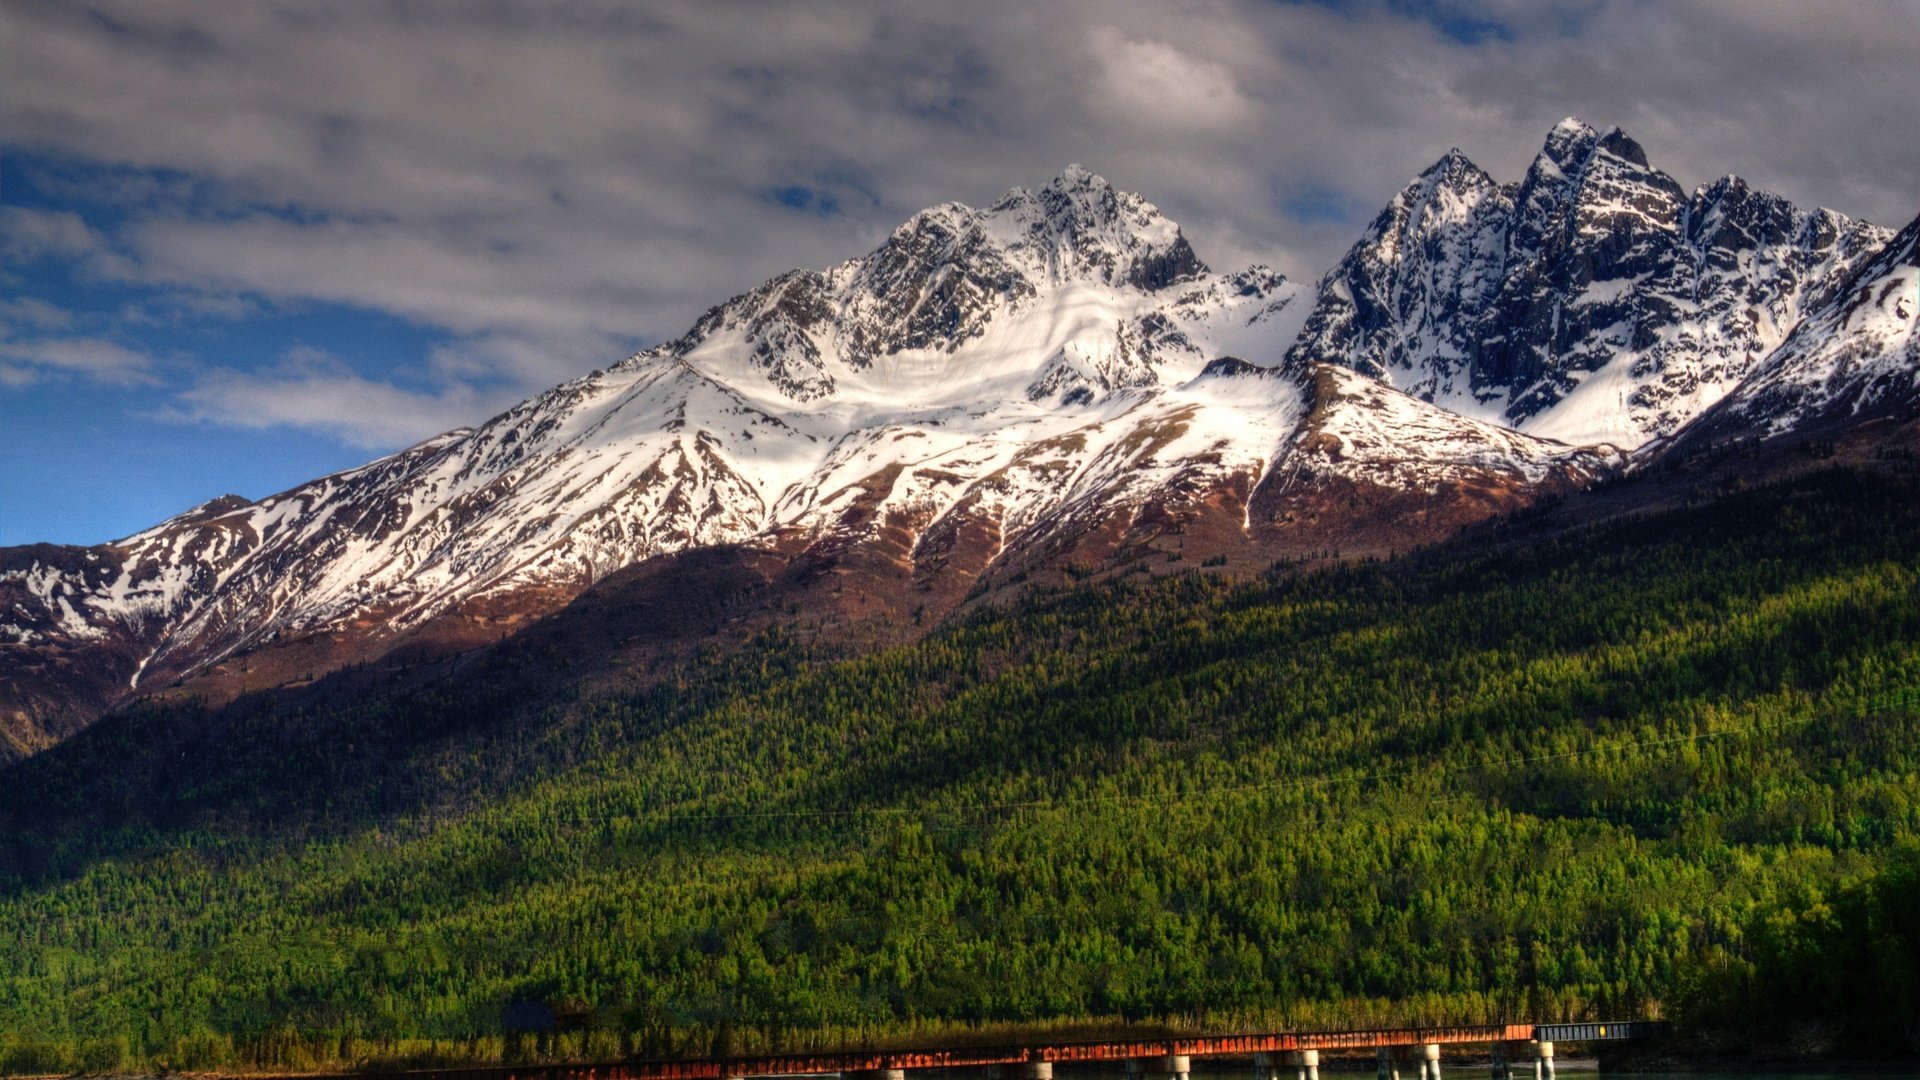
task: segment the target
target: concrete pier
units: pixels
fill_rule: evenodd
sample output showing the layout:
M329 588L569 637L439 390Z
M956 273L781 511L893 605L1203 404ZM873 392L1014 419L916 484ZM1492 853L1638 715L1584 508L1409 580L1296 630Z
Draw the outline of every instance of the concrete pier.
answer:
M1273 1055L1267 1053L1256 1053L1253 1060L1254 1074L1254 1080L1276 1080Z
M1422 1080L1441 1080L1440 1047L1438 1043L1424 1043L1420 1049L1420 1055L1422 1067Z
M1300 1050L1300 1065L1299 1080L1319 1080L1319 1051L1315 1049Z
M1046 1061L1030 1061L1021 1066L1020 1080L1053 1080L1053 1063Z
M1535 1072L1536 1080L1554 1080L1555 1076L1554 1053L1554 1042L1542 1040L1534 1042Z
M1400 1080L1398 1068L1390 1049L1383 1047L1377 1050L1377 1059L1376 1080Z
M1190 1056L1183 1054L1167 1055L1160 1060L1160 1071L1170 1080L1190 1080L1191 1067Z

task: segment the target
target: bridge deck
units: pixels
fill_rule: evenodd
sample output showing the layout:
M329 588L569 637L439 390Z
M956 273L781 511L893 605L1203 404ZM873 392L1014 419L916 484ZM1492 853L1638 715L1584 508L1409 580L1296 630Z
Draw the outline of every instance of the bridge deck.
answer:
M1634 1021L1551 1025L1522 1024L1419 1027L1362 1030L1221 1035L1126 1041L1065 1042L993 1047L967 1047L620 1062L588 1065L557 1065L508 1068L419 1071L405 1074L417 1080L726 1080L730 1078L819 1075L897 1069L928 1069L1023 1064L1033 1062L1071 1063L1157 1059L1178 1055L1193 1057L1242 1057L1305 1050L1359 1050L1439 1044L1484 1044L1541 1040L1564 1042L1648 1038L1666 1034L1665 1022Z

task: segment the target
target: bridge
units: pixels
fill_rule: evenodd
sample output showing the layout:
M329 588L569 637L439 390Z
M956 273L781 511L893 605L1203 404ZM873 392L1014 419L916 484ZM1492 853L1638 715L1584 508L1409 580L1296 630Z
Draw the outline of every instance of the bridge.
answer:
M1442 1048L1475 1045L1488 1047L1492 1080L1554 1080L1554 1044L1657 1038L1669 1033L1669 1025L1661 1020L1560 1024L1503 1024L1200 1036L1153 1039L731 1057L407 1072L409 1080L747 1080L758 1077L838 1076L850 1080L906 1080L906 1072L960 1068L984 1070L989 1080L1052 1080L1056 1064L1122 1063L1129 1080L1189 1080L1195 1058L1252 1059L1252 1080L1305 1080L1319 1080L1320 1052L1376 1052L1377 1080L1400 1080L1403 1062L1417 1071L1417 1080L1441 1080Z

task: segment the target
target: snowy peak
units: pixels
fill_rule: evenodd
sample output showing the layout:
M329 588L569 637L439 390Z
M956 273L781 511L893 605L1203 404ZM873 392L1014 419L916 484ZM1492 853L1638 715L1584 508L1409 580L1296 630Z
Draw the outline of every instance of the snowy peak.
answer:
M1502 279L1511 197L1493 179L1456 148L1415 178L1389 203L1342 262L1321 281L1318 300L1292 353L1296 362L1331 361L1375 377L1429 400L1451 400L1467 380L1460 368L1476 345L1470 316L1490 302Z
M1138 194L1118 191L1102 178L1075 164L1044 188L1036 198L1053 236L1056 276L1155 291L1208 273L1174 223Z
M819 409L883 399L892 405L967 404L960 392L970 387L1001 397L1010 382L1037 398L1079 391L1094 395L1160 381L1153 360L1124 325L1166 303L1167 294L1203 284L1210 276L1174 223L1148 202L1075 165L1037 193L1016 188L985 211L950 202L915 214L874 251L826 272L794 271L710 311L683 339L666 349L715 379L764 395L772 407L806 405Z
M1033 287L1090 283L1152 291L1208 273L1174 223L1138 194L1119 191L1103 178L1075 164L1036 193L1016 187L984 211L953 202L921 212L897 229L882 248L860 261L887 281L891 270L907 268L932 277L948 266L965 272L976 258L990 260L1014 269Z
M1574 117L1555 125L1520 184L1501 188L1458 154L1449 154L1403 191L1323 282L1294 355L1337 362L1469 415L1571 443L1633 447L1677 430L1731 390L1833 286L1885 239L1886 232L1822 210L1811 214L1730 178L1688 196L1671 177L1651 165L1642 147L1618 128L1601 132Z
M1426 193L1444 189L1474 191L1499 187L1497 183L1459 148L1455 147L1422 172L1401 192L1396 201L1417 201Z
M1589 156L1600 137L1596 129L1577 116L1569 116L1550 129L1542 148L1530 171L1530 175L1541 174L1549 169L1557 173L1572 171Z

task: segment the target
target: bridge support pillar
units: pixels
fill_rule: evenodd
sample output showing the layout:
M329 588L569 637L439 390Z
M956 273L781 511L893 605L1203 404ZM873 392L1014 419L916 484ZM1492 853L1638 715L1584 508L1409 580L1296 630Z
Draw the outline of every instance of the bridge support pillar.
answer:
M1300 1050L1300 1063L1299 1080L1319 1080L1319 1051L1315 1049Z
M1555 1080L1554 1045L1551 1041L1543 1041L1534 1042L1535 1070L1536 1080Z
M1436 1043L1425 1043L1420 1050L1420 1056L1422 1067L1422 1080L1441 1080L1440 1053L1440 1046Z
M1189 1080L1191 1071L1190 1059L1189 1055L1177 1054L1167 1056L1161 1059L1161 1072L1171 1080Z
M1381 1046L1377 1052L1376 1080L1399 1080L1399 1072L1393 1059L1392 1050Z
M1276 1080L1273 1056L1267 1053L1256 1053L1253 1060L1254 1072L1254 1080Z
M1022 1080L1053 1080L1053 1063L1045 1061L1026 1062L1021 1068L1020 1076Z

